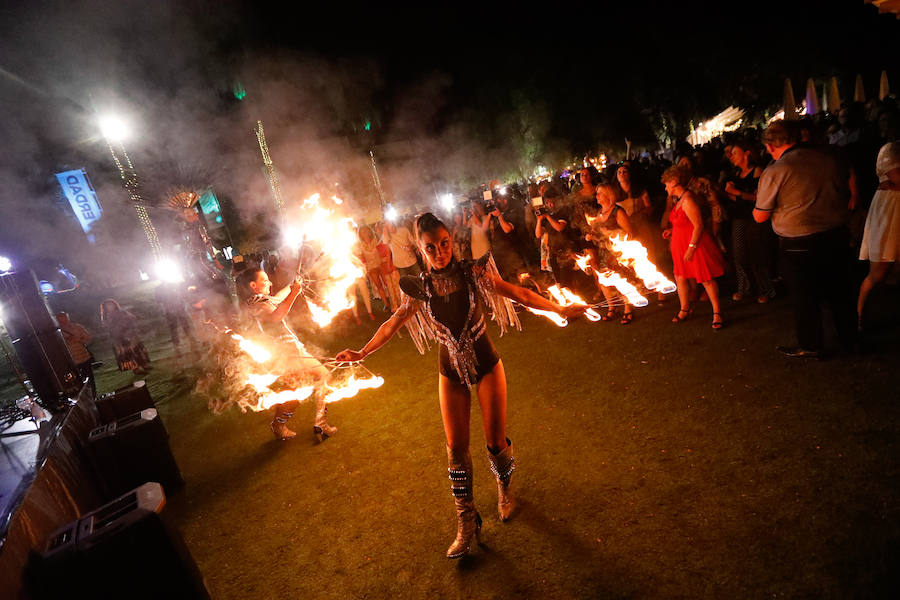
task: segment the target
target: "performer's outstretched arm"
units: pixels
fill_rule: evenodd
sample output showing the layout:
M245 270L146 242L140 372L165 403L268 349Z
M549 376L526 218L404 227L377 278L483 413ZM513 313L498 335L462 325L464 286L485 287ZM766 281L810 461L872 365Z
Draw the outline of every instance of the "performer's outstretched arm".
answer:
M279 294L285 290L289 291L283 299L279 299L277 295L274 297L280 301L276 309L269 313L264 313L261 317L272 322L278 322L285 318L288 313L299 296L303 285L295 279L291 284L279 292Z
M390 318L381 325L370 340L358 351L347 349L341 352L335 357L338 362L352 362L361 360L387 343L405 323L414 317L417 311L419 301L407 297L401 306L394 312Z
M572 305L564 307L541 296L526 288L511 284L496 276L493 276L493 284L495 292L525 306L536 309L554 312L566 318L583 314L588 307L585 305Z

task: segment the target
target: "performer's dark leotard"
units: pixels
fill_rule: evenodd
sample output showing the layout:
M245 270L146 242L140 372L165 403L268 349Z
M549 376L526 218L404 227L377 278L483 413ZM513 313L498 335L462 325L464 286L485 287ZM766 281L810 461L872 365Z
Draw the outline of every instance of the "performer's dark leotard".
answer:
M435 337L440 342L439 359L439 372L454 382L466 385L475 385L496 366L500 359L486 331L485 311L477 291L472 261L454 262L444 270L424 273L417 277L403 277L401 283L404 293L425 303L425 313L429 315L435 324ZM464 375L466 371L468 375L468 382ZM473 369L467 369L467 365L471 365Z

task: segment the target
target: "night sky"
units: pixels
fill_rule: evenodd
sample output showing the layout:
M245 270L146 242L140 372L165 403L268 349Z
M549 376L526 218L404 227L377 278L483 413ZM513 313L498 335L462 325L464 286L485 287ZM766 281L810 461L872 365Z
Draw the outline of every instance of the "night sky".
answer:
M668 110L682 131L733 103L758 113L778 106L785 77L791 77L799 99L807 78L839 77L846 98L856 74L861 72L872 95L882 69L900 86L900 21L858 0L824 4L804 2L655 2L572 4L550 3L528 10L525 4L449 3L393 8L372 4L259 2L110 2L78 0L51 2L6 2L0 10L0 133L5 142L0 159L4 212L14 216L0 224L0 253L21 245L31 254L53 255L65 251L67 242L58 238L42 250L48 207L57 201L52 172L86 165L108 197L122 195L93 123L93 111L109 106L139 114L141 127L131 148L143 166L197 162L199 171L235 170L228 157L254 148L237 135L262 115L268 126L308 149L323 140L351 136L355 148L401 140L418 140L422 155L446 155L456 148L461 156L446 160L442 179L488 176L495 158L516 152L510 133L526 115L541 137L540 153L573 156L602 145L624 145L624 138L653 147L656 143L647 121L650 112ZM235 197L261 195L257 181L252 189L232 191ZM248 92L242 103L231 94L238 81ZM364 122L372 121L373 129L359 142ZM238 162L248 165L255 160L248 154ZM258 163L248 171L257 177Z

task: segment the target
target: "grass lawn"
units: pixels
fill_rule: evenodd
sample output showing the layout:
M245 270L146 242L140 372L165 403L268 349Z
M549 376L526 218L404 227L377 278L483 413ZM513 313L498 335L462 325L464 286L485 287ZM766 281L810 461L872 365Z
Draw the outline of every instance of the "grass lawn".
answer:
M341 431L323 444L313 442L311 403L302 404L291 424L300 434L293 442L275 442L268 428L271 413L214 415L190 392L197 373L190 361L175 358L158 314L146 325L158 332L147 340L156 369L147 378L166 425L188 486L169 503L214 598L763 598L896 597L900 586L900 487L897 290L887 289L872 299L882 330L865 356L821 361L791 360L774 353L775 344L794 342L790 308L785 300L765 306L725 303L726 328L713 332L709 304L701 304L687 323L671 324L676 304L642 309L631 326L580 321L561 329L540 318L523 315L524 331L499 338L495 326L490 329L509 376L509 434L516 447L518 467L512 482L521 506L512 521L500 524L496 515L496 492L485 455L477 402L472 410L476 503L485 519L484 546L457 563L442 556L456 533L437 397L436 350L421 358L408 338L394 340L366 362L387 381L382 388L330 405L329 421ZM361 345L375 328L370 322L315 341L330 352ZM98 384L103 392L130 380L115 370L108 350ZM144 288L135 293L135 313L154 314Z

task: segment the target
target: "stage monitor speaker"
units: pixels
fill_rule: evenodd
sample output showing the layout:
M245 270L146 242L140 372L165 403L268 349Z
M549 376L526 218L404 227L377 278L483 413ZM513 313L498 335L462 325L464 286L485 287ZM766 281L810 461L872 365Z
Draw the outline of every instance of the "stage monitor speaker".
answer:
M53 410L61 405L65 398L72 398L77 394L82 384L76 368L55 319L51 313L32 271L8 273L0 276L0 301L3 307L3 322L13 342L13 346L20 361L43 405Z
M113 392L100 395L96 400L97 409L102 423L109 423L149 408L156 408L155 404L151 397L145 380L139 380L131 384L118 389Z
M172 494L183 486L184 481L170 448L168 434L155 408L146 409L92 430L88 437L88 445L93 463L104 486L108 497L114 497L147 481L156 481L161 483L168 494Z
M36 600L53 598L142 599L159 598L208 599L209 595L198 568L179 533L164 510L165 494L159 483L147 482L58 530L51 536L40 556L33 556L27 575L29 591Z

